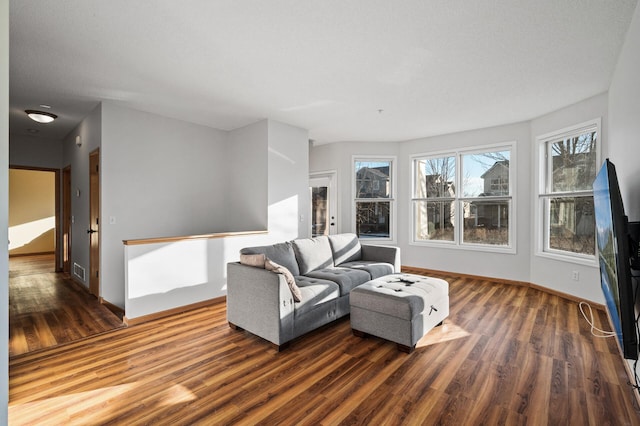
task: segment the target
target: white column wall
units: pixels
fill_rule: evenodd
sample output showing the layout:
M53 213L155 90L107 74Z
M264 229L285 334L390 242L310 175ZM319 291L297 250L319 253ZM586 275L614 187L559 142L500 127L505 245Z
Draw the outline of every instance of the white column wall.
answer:
M227 182L224 202L226 210L226 231L267 230L268 181L265 177L268 169L268 120L263 120L229 132L229 138L226 148L227 166L227 172L223 179Z
M268 224L269 234L280 241L308 236L310 226L307 212L310 206L309 191L309 154L308 131L303 129L275 121L269 119L268 124Z

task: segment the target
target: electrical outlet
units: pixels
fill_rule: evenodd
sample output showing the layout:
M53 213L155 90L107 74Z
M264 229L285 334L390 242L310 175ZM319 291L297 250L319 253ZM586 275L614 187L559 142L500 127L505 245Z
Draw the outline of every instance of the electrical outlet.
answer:
M579 281L579 271L574 271L576 270L572 271L572 280L577 281Z
M113 225L114 224L116 224L116 217L114 216L109 216L109 223Z

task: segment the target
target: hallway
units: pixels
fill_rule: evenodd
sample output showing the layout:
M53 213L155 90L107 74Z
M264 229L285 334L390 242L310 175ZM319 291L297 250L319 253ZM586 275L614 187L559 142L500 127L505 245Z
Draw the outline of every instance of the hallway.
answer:
M113 313L85 290L61 273L54 272L54 255L13 256L9 260L9 356L11 357L79 340L123 327L122 319Z

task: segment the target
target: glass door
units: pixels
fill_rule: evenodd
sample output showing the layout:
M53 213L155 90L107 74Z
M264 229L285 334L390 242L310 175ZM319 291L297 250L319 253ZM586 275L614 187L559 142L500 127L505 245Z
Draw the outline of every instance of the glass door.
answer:
M335 173L327 173L329 174L316 175L310 176L311 223L311 233L312 237L337 233L336 219L335 184Z

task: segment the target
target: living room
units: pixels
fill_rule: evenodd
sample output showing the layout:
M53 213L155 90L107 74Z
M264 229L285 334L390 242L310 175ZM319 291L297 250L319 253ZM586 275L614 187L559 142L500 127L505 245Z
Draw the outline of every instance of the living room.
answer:
M386 134L385 120L398 120L399 110L373 102L365 120L356 120L370 132L354 139L333 140L330 131L324 133L326 141L314 134L313 125L287 119L285 114L262 115L258 106L250 115L264 118L238 126L204 124L202 115L193 123L162 111L166 107L157 101L155 110L143 110L123 92L120 98L103 98L93 103L87 114L60 137L39 138L7 131L2 139L4 170L10 165L59 168L71 165L74 195L73 262L87 268L90 262L85 230L89 215L89 153L99 148L101 157L101 214L112 219L101 228L100 298L124 309L129 319L224 296L224 264L236 259L240 247L275 242L310 235L308 176L335 170L338 184L338 232L354 231L353 162L357 159L392 159L395 183L394 214L387 243L401 247L403 265L420 268L526 283L599 304L603 303L597 262L545 254L539 238L542 219L539 214L540 136L599 119L600 162L609 157L616 164L629 220L640 220L640 197L636 197L638 166L633 158L640 151L633 139L638 133L640 84L635 77L640 69L640 17L635 3L630 1L613 26L620 33L602 71L606 78L582 90L589 95L564 95L561 87L553 87L559 100L542 105L528 116L517 115L506 102L506 94L490 84L480 97L487 103L466 105L454 96L448 108L459 108L459 119L466 126L454 127L453 120L416 134L396 124L398 137ZM412 162L420 156L470 152L477 147L492 149L510 147L512 183L509 245L496 249L416 243L412 226ZM137 298L128 297L128 260L122 261L128 248L124 241L236 231L268 231L267 235L225 239L224 243L208 242L194 248L206 266L207 278L189 286L189 279L163 291L170 299L142 288ZM333 104L319 100L291 105L288 118L305 109L328 108ZM472 110L497 108L498 103L503 118L482 122ZM515 97L526 103L535 99L523 78ZM413 76L411 66L396 71L395 77ZM70 58L74 68L80 69L87 58ZM577 65L567 78L579 80L581 76ZM262 58L256 58L256 63L277 68ZM194 101L202 109L209 107L203 100ZM339 129L344 117L333 117ZM179 252L185 243L171 243ZM483 81L468 81L469 85L481 85ZM2 54L9 58L8 43ZM334 64L333 72L345 70ZM148 252L162 252L156 246ZM589 58L592 67L598 58Z

